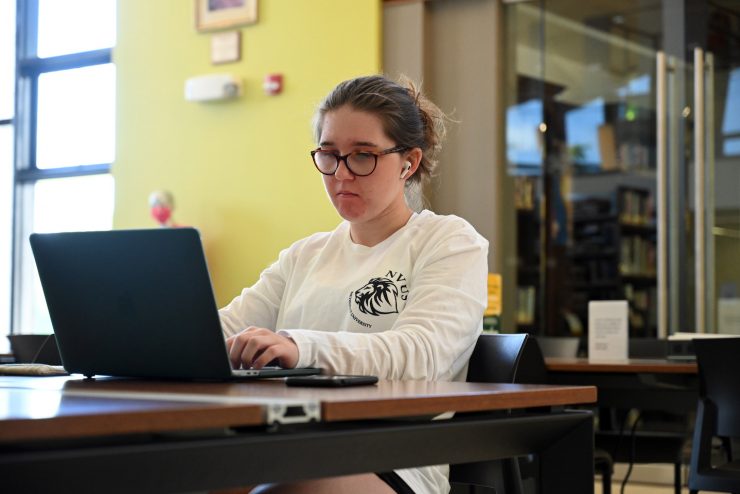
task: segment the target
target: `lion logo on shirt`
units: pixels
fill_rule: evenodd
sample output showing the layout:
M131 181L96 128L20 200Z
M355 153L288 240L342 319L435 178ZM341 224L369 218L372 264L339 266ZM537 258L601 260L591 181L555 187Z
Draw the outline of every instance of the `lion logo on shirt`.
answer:
M387 278L373 278L361 288L355 291L355 301L361 312L375 316L383 314L387 314L398 313L397 303L397 299L399 291L393 281Z

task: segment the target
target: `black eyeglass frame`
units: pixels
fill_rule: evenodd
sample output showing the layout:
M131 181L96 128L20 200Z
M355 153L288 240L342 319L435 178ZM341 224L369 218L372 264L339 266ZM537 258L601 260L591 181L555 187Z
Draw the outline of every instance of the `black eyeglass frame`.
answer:
M318 148L310 152L314 165L319 172L327 176L334 175L338 169L340 161L344 161L345 165L350 173L355 176L368 176L373 173L377 166L378 158L384 155L403 152L411 148L404 146L395 146L378 152L364 151L356 151L343 155L337 154ZM359 174L352 170L348 160L348 157L354 154L366 154L374 156L374 164L370 172L363 174ZM330 172L325 172L321 170L315 158L315 153L321 152L319 151L335 155L336 161L336 167Z

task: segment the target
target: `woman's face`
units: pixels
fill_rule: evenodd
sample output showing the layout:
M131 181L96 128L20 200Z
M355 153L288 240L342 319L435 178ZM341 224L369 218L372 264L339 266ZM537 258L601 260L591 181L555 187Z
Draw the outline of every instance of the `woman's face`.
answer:
M404 162L403 153L392 153L378 156L377 165L373 173L367 176L355 176L347 168L345 162L341 161L334 175L323 175L324 184L331 201L340 215L355 226L381 221L387 215L393 215L407 210L404 195L404 180L399 178L403 170ZM377 153L392 148L399 143L394 142L385 134L380 118L374 114L356 110L346 105L325 114L319 144L322 150L333 151L342 156L355 151L366 151Z

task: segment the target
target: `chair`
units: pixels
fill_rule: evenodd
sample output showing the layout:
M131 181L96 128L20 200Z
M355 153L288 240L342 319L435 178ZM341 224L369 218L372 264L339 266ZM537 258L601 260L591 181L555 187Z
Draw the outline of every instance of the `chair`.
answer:
M689 491L693 494L701 490L740 493L740 460L737 456L737 451L733 451L733 441L740 439L740 338L722 338L718 339L694 339L693 343L699 369L700 390L690 464L689 483ZM720 463L713 453L713 440L714 437L719 437L728 457ZM713 464L713 458L717 464Z
M52 365L62 365L61 358L59 353L56 339L54 334L12 334L7 337L9 338L12 352L17 363L38 363Z
M469 362L467 378L467 382L508 383L514 383L518 368L518 364L525 344L528 338L528 334L483 334L479 336Z
M602 427L596 431L595 444L597 450L609 451L614 461L633 463L669 463L673 465L674 475L674 493L681 494L681 472L687 441L687 434L682 430L662 430L670 424L682 422L681 427L676 424L675 428L681 429L685 427L686 415L680 411L673 410L666 404L666 409L654 409L650 408L640 409L640 428L631 431L625 426L628 410L611 409L600 414ZM630 358L649 359L667 359L669 341L655 338L630 338L628 344L628 353ZM649 384L657 389L665 389L676 388L674 384L656 381Z
M669 344L668 340L653 338L629 338L628 345L628 350L629 358L665 359L668 356Z
M516 382L519 362L526 342L528 338L528 334L483 334L479 337L469 362L467 382L508 383ZM469 492L492 492L521 494L523 490L517 461L513 459L506 459L457 465L450 466L450 482L454 492L462 492L461 487L466 485Z
M545 343L549 354L559 357L576 357L579 342L578 338L562 337L539 337L527 339L519 364L516 383L543 384L550 382L544 356L544 350L539 343ZM594 448L594 470L600 472L602 477L602 494L611 494L611 488L613 469L613 461L611 456L606 450L599 448ZM531 465L527 466L523 462L520 466L522 470L530 470L535 468ZM557 339L563 339L563 343L553 342Z
M547 384L547 370L542 353L535 339L526 334L483 334L479 338L469 363L467 382L490 382L532 384ZM519 460L513 459L457 465L452 465L450 471L450 481L453 487L453 492L461 492L456 487L463 485L469 487L470 492L482 492L523 493L525 490L523 480L536 478L536 465L529 456ZM604 451L595 451L595 467L603 473L604 494L610 493L613 466L610 456Z
M577 358L580 344L580 338L568 336L558 337L536 336L536 341L542 353L546 358L550 357L557 358Z

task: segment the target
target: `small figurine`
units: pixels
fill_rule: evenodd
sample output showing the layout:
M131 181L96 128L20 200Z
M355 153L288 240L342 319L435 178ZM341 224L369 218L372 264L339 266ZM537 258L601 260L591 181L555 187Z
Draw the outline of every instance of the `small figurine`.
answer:
M175 227L179 226L172 220L172 215L174 208L174 199L171 193L165 190L158 190L150 193L149 200L150 212L153 218L158 222L161 227Z

